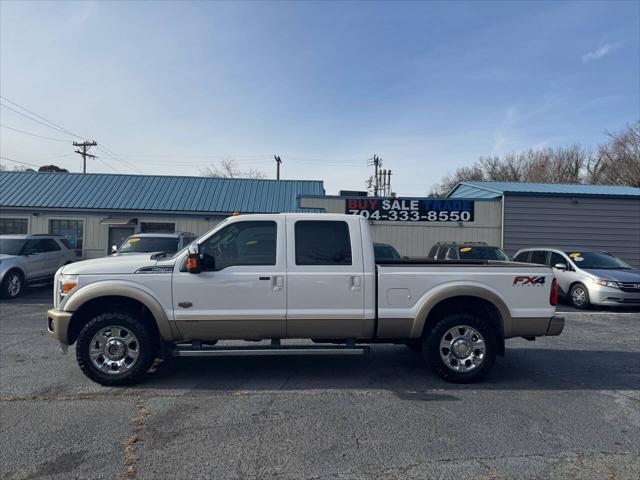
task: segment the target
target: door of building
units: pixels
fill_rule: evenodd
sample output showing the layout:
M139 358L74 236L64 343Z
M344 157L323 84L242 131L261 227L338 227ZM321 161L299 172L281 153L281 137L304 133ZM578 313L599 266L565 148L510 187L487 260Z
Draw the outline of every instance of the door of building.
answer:
M107 254L111 254L113 253L112 249L115 244L118 249L127 238L135 233L134 227L117 227L111 226L109 229L109 238L107 250Z

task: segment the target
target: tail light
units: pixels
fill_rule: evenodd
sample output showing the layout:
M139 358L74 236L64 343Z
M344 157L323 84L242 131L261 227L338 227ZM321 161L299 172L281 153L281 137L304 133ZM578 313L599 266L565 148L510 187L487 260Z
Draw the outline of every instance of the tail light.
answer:
M558 303L558 289L557 282L556 278L553 278L551 286L550 299L550 304L555 307Z

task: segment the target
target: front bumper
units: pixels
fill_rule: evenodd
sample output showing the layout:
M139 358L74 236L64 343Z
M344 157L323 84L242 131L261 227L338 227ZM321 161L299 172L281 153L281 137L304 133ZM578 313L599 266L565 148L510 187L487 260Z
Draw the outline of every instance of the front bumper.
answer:
M66 312L52 309L47 311L47 328L49 335L58 340L62 345L67 346L69 345L68 336L68 330L70 321L72 316L72 312Z
M591 304L596 305L622 306L627 305L640 305L640 293L634 292L625 292L619 289L610 287L589 287L589 299Z
M551 319L548 326L546 336L557 336L561 334L564 328L564 317L554 315Z

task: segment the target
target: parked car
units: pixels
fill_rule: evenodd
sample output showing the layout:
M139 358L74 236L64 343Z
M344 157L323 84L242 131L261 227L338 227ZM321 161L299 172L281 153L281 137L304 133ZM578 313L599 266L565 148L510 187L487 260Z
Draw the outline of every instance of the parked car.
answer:
M439 242L430 249L427 258L443 260L473 260L471 259L484 260L511 261L511 258L502 250L498 247L490 246L483 242L465 242L461 243L453 242Z
M546 265L553 267L558 283L560 294L564 297L576 308L587 308L591 305L640 305L640 271L632 268L620 259L604 251L576 249L571 250L552 248L528 248L519 250L513 258L517 261Z
M118 249L114 244L111 249L115 255L142 253L165 252L176 252L182 249L191 243L196 238L195 234L188 232L177 232L175 233L141 233L129 236Z
M396 260L402 258L396 249L392 245L381 243L374 243L374 255L376 261L387 260Z
M55 272L62 266L77 260L76 253L69 241L63 237L55 235L0 235L0 295L4 298L16 298L22 294L27 284L53 280Z
M550 267L469 259L466 264L432 261L401 260L376 264L369 222L360 215L316 214L264 214L231 216L177 254L131 255L90 260L63 267L56 275L53 309L48 311L47 330L63 347L75 343L78 366L90 379L105 385L120 385L142 380L156 357L188 356L338 354L356 355L368 352L368 343L401 343L421 345L423 357L439 375L452 382L477 381L491 369L497 355L505 355L505 338L559 335L565 322L554 314L558 290ZM271 345L215 346L218 340L271 339ZM308 339L328 345L281 345L281 339Z

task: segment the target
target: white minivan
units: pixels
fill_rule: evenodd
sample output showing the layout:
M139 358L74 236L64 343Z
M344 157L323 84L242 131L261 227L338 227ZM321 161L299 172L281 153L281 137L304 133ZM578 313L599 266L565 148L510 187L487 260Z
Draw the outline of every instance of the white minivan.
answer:
M604 251L578 249L536 248L526 248L518 251L514 257L514 261L547 265L553 267L560 292L574 307L583 309L593 305L616 306L640 306L640 272L613 255Z

